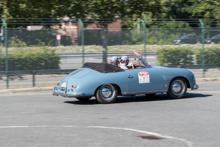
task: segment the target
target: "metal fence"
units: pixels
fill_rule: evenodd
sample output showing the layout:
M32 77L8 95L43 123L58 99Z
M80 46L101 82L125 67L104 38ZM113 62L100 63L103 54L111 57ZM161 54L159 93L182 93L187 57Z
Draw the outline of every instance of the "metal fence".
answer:
M0 38L0 89L21 87L44 86L50 86L58 82L70 71L82 67L83 63L88 62L103 62L103 55L104 45L107 41L107 62L110 62L111 56L115 55L119 56L122 54L133 52L139 52L146 56L146 60L152 65L183 67L193 71L197 77L215 77L220 75L219 68L219 62L210 62L219 59L218 54L220 49L219 45L220 41L219 31L218 28L191 28L148 28L144 31L142 27L132 28L108 28L106 33L106 28L90 27L86 27L84 28L77 22L70 25L63 25L63 27L58 27L55 25L48 28L42 28L39 26L28 26L25 28L7 28L7 38L4 36L6 32L4 28L1 29ZM190 57L190 64L171 64L176 62L167 61L161 64L156 56L164 49L184 50L187 48L192 50L192 52L184 56ZM202 67L203 60L202 56L203 45L205 49L204 55L208 58ZM182 52L174 52L173 58L176 60L184 60L182 57L174 58ZM202 32L204 32L204 39L209 39L204 41L205 44L202 44ZM7 66L8 74L6 71L6 51L8 58Z

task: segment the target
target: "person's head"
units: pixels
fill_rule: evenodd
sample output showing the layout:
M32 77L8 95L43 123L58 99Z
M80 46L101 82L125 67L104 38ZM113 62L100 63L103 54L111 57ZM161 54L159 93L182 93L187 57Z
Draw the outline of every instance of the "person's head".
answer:
M119 60L117 56L113 56L111 59L111 63L110 61L111 64L115 64L117 67L119 63Z
M129 61L129 60L128 56L122 56L121 59L121 63L127 65L128 65Z

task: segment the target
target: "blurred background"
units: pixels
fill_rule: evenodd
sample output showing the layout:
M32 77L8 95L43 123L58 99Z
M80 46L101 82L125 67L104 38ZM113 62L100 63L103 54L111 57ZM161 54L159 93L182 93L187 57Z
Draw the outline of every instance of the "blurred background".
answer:
M117 1L113 0L67 0L63 1L57 0L29 0L21 0L18 2L15 0L0 0L1 27L0 32L0 89L13 88L42 87L49 87L59 82L65 75L74 70L81 67L87 62L98 62L109 63L112 56L120 56L127 53L136 52L141 53L150 64L154 66L160 66L186 68L193 72L197 78L214 78L220 76L220 20L220 2L213 0L126 0Z

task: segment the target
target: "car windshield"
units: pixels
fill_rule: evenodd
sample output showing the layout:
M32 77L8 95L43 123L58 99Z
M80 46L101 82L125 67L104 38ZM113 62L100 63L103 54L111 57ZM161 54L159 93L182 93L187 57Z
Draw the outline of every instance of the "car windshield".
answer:
M215 36L210 39L219 39L220 38L219 34L218 36Z
M133 55L132 55L128 57L130 58L129 63L132 63L140 66L140 64L143 69L143 67L147 68L152 67L148 64L149 63L145 61L143 56L142 54L140 59L137 57Z
M186 35L180 38L185 39L189 37L189 35Z

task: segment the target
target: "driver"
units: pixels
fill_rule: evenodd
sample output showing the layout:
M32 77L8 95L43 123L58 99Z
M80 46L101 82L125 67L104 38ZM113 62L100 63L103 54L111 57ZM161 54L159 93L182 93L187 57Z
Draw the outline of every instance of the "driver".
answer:
M121 59L120 64L120 68L123 69L128 69L128 66L127 65L129 64L129 60L128 56L122 56Z
M140 66L144 67L149 66L142 63L146 63L145 62L142 56L136 52L133 53L131 53L126 56L127 55L119 57L120 60L121 58L120 66L119 67L123 69L127 69L132 68L134 69L135 67ZM138 58L139 62L139 64L137 64L129 63L129 60L128 56L136 56Z

